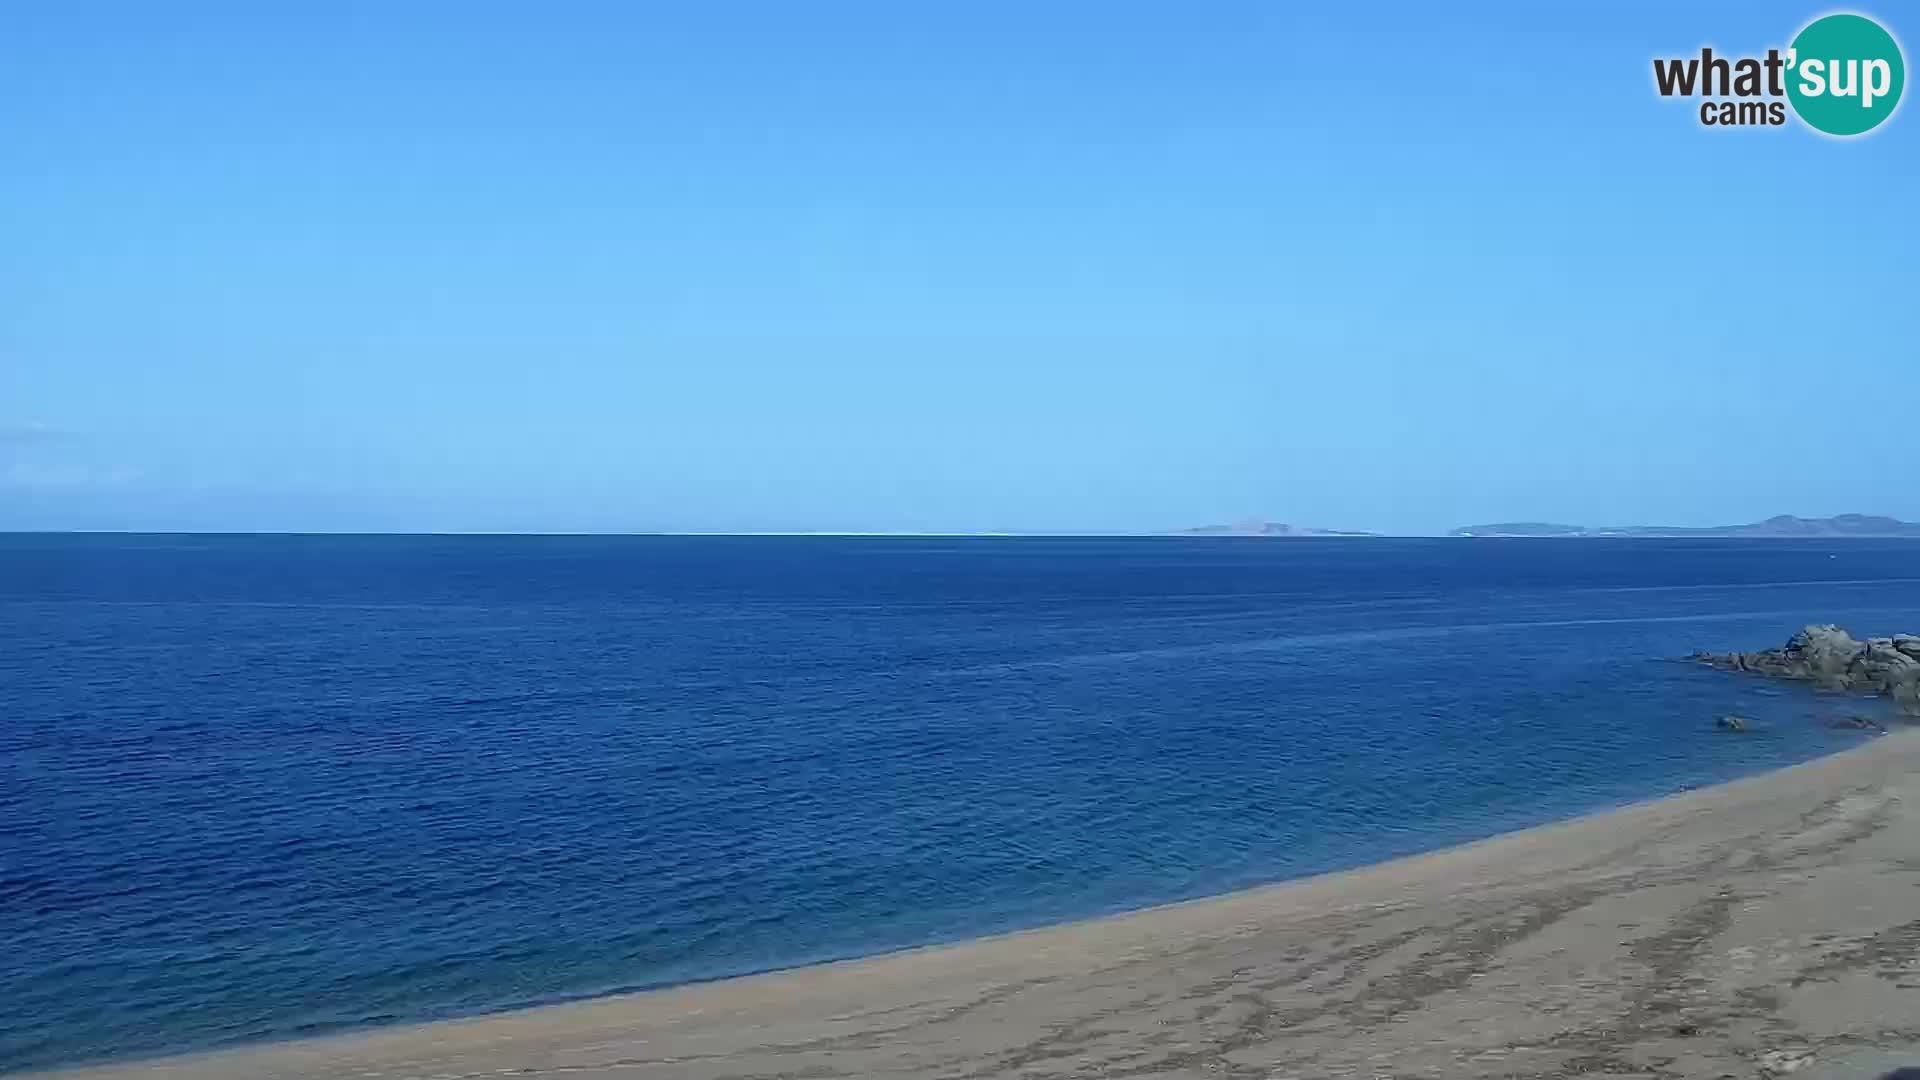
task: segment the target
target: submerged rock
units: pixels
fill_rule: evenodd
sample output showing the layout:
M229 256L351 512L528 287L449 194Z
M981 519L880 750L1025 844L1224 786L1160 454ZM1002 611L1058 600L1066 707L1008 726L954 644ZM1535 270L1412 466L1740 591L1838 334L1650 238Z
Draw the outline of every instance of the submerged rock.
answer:
M1905 711L1920 716L1920 637L1906 634L1860 641L1839 626L1810 625L1798 632L1782 648L1750 653L1695 653L1694 659L1720 669L1809 682L1828 689L1892 697Z

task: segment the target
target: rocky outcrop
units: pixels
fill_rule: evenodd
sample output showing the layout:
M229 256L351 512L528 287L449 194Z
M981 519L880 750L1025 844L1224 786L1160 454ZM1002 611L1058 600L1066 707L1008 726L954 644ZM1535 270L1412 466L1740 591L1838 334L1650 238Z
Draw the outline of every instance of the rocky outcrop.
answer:
M1796 633L1782 648L1750 653L1696 653L1694 659L1721 669L1812 683L1826 689L1891 697L1907 712L1920 716L1920 636L1906 635L1860 640L1835 625L1811 625Z

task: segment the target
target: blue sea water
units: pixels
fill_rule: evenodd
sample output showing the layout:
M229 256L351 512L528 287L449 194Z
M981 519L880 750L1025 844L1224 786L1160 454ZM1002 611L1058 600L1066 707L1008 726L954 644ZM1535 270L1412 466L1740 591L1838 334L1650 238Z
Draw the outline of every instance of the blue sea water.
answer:
M1670 662L1691 649L1771 646L1808 621L1839 621L1865 633L1920 628L1920 543L1684 540L1676 541L196 536L0 536L0 1071L437 1017L800 964L1149 905L1388 858L1794 762L1870 738L1828 722L1873 707ZM1755 733L1722 735L1711 721L1732 710L1757 718Z

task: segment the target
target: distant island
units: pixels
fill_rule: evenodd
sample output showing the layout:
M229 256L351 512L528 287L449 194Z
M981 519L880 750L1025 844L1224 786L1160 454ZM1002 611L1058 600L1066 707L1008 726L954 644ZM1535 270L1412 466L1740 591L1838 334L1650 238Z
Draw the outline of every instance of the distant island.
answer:
M1178 530L1176 535L1195 536L1297 537L1368 537L1378 535L1368 532L1335 530L1305 527L1250 519L1229 524L1209 525Z
M1449 535L1467 537L1654 538L1862 538L1920 538L1920 525L1885 516L1846 514L1824 518L1804 518L1782 514L1757 523L1706 527L1634 526L1594 527L1532 522L1516 522L1469 526L1455 530Z

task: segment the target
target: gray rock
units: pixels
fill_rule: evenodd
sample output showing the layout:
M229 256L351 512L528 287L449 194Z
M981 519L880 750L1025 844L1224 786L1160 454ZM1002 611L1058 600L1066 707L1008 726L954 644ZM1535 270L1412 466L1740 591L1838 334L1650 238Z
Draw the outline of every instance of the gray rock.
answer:
M1831 690L1893 697L1905 709L1920 716L1920 636L1906 634L1860 640L1834 625L1810 625L1797 632L1783 647L1752 653L1718 654L1699 652L1692 659L1719 669L1811 683Z
M1815 1056L1812 1050L1793 1050L1782 1049L1768 1051L1758 1056L1755 1063L1763 1076L1785 1076L1797 1072L1814 1063Z
M1890 695L1906 714L1920 717L1920 682L1909 681L1895 686L1890 691Z
M1867 647L1837 625L1807 626L1789 641L1785 650L1787 660L1794 666L1804 666L1817 678L1830 678L1845 674L1853 659Z

